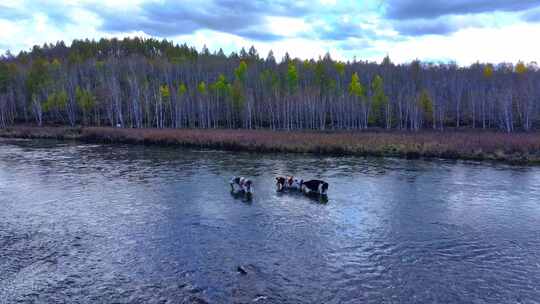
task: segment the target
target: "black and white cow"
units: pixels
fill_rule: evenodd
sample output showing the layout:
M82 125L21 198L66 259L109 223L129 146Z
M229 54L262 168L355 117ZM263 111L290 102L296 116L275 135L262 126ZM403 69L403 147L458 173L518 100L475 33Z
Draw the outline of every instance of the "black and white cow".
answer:
M305 181L301 179L295 178L291 176L289 177L276 177L276 183L277 191L292 190L300 191L305 194L314 194L327 195L329 184L326 182L319 180L313 180Z
M287 178L285 177L279 176L281 177L276 177L276 187L278 192L282 191L286 189L286 182Z
M301 190L304 194L308 195L313 194L323 195L323 196L327 195L327 193L329 185L328 183L320 180L308 180L310 181L303 182L301 186Z
M252 195L253 193L253 188L252 181L246 178L242 177L234 177L230 180L231 192L234 194L245 194Z
M294 176L291 176L287 177L276 177L276 183L277 191L291 190L295 190L300 191L302 186L303 180L299 180L293 177Z

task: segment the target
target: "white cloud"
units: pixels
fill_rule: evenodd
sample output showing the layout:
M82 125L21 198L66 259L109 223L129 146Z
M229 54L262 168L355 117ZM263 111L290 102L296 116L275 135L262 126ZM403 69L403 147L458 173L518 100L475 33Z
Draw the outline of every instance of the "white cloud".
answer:
M283 17L271 16L266 17L268 24L268 26L272 33L286 37L293 37L299 34L310 30L311 27L301 18Z
M237 52L243 47L247 50L252 44L256 48L262 58L266 58L269 51L272 50L276 59L279 60L288 52L291 57L295 58L297 57L302 59L317 58L324 55L329 50L333 57L343 59L343 57L337 48L331 42L316 41L300 38L288 38L279 41L269 42L252 41L232 34L223 33L215 31L203 30L190 35L185 35L174 37L174 41L179 43L188 42L199 50L205 45L212 51L222 48L225 53Z
M257 30L283 38L275 40L259 41L233 34L207 29L200 29L186 35L167 37L178 43L186 43L201 49L204 44L212 51L222 48L227 53L254 45L263 58L272 49L278 60L288 51L291 56L304 59L322 56L329 51L334 58L345 60L350 59L380 60L388 53L394 62L408 62L417 58L423 60L451 59L464 65L479 61L502 62L531 61L538 60L540 45L534 38L540 36L540 24L520 21L520 13L486 12L479 14L454 15L447 19L459 30L447 35L432 35L408 37L398 33L394 24L385 18L383 13L371 8L375 2L365 1L361 3L354 1L321 0L311 3L308 15L265 16ZM9 48L14 52L30 49L34 44L53 43L61 39L68 43L74 39L98 39L104 37L149 36L140 30L121 33L110 33L99 29L103 21L95 12L89 12L88 6L106 7L106 11L125 16L141 11L140 3L159 0L118 0L105 2L96 0L72 0L63 2L51 0L49 7L55 7L55 13L67 13L70 24L65 25L41 8L33 12L30 1L3 0L0 7L13 9L17 14L0 14L0 52L5 52ZM326 31L330 34L326 36L316 35L315 30ZM351 33L340 37L348 29ZM41 7L48 1L42 0ZM334 27L341 25L343 29Z
M499 28L472 28L464 29L447 36L427 36L390 43L381 43L375 48L382 52L386 51L395 62L407 62L416 58L429 60L444 59L451 59L462 65L467 65L477 61L484 62L517 62L518 60L531 61L537 60L540 52L540 44L532 38L540 36L540 24L520 23Z
M319 0L321 4L326 5L336 5L337 1L338 0Z

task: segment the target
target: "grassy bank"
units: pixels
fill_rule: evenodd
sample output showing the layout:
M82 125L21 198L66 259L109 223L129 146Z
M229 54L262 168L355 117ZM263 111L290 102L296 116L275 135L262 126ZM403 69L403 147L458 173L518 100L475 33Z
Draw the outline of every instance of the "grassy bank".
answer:
M540 163L540 133L530 133L510 134L491 132L417 132L335 132L331 133L313 132L292 132L261 130L210 130L188 129L124 129L91 127L87 128L39 127L19 126L0 130L0 137L27 138L49 138L78 140L91 142L149 144L168 145L222 149L240 151L271 152L314 153L321 154L391 156L414 158L424 157L435 158L481 160L493 160L517 163Z

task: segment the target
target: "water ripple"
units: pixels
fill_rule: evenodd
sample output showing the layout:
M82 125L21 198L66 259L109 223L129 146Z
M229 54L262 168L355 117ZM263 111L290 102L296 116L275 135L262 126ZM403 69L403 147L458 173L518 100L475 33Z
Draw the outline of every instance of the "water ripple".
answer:
M1 140L0 148L0 303L401 303L537 303L540 295L540 227L540 170L536 168L453 161L431 161L344 157L340 158L299 155L236 153L120 145L94 145L49 141L23 141ZM274 193L273 176L287 174L327 180L331 184L329 201L325 203L298 195ZM234 175L247 175L254 181L256 193L251 203L236 199L228 193L227 180Z

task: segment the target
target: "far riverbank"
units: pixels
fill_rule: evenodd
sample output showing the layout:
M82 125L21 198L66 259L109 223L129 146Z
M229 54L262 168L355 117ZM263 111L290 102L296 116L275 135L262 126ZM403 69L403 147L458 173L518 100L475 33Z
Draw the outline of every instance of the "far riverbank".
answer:
M331 155L382 156L413 158L432 158L503 161L513 163L540 164L540 133L526 133L510 134L495 132L468 131L464 132L435 132L431 131L411 132L384 131L346 132L282 131L260 130L198 129L140 129L93 127L82 128L16 126L0 130L0 137L15 138L41 138L84 141L89 142L140 144L155 145L175 145L189 147L219 149L236 151L306 153Z

